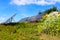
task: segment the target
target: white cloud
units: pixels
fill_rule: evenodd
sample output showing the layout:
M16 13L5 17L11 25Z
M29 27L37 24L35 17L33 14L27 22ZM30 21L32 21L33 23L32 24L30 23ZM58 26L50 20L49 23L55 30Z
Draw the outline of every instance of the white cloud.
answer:
M0 18L0 23L4 22L5 20L5 18L1 17Z
M60 2L60 0L11 0L10 4L22 5L27 5L31 4L42 5L46 5L57 4L55 3Z

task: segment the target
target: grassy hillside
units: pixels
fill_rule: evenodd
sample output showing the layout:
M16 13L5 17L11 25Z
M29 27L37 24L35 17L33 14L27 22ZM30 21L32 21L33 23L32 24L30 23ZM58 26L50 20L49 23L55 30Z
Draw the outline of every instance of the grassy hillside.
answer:
M55 12L51 12L53 13L47 14L46 15L42 17L43 18L39 20L41 21L35 22L27 22L17 23L13 24L15 23L5 25L1 24L0 25L0 40L60 40L60 13Z
M26 22L24 23L19 23L14 25L10 24L12 25L0 25L0 40L39 40L41 39L37 36L34 35L38 33L37 26L38 23L30 23Z

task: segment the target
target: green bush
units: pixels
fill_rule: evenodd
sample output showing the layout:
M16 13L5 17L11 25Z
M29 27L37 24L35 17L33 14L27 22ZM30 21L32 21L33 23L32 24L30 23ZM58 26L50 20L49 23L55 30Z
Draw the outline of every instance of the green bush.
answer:
M39 27L38 25L38 30L41 34L42 31L44 33L53 35L54 36L58 36L56 35L60 36L60 31L59 33L60 29L60 15L57 13L50 13L44 22L40 23Z

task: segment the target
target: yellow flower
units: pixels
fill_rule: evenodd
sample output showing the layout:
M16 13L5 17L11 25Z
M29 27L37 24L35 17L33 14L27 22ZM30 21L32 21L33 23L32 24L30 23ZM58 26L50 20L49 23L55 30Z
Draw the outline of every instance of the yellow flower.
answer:
M57 13L60 14L60 12Z
M45 19L48 15L47 13L46 15L41 18Z

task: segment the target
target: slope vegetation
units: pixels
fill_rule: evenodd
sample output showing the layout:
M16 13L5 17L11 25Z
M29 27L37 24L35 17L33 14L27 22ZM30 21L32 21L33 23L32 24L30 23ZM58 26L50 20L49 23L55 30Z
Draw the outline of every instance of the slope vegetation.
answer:
M46 15L42 17L43 18L39 20L41 21L35 22L24 22L13 24L15 23L9 24L3 24L5 25L1 24L0 25L0 40L60 40L60 13L58 12L51 12L50 14L46 14Z
M45 36L46 36L46 34L49 35L49 37L48 38L46 37L47 39L44 39L44 40L47 40L49 38L49 40L53 40L54 39L54 40L59 40L59 39L55 39L55 38L57 38L57 37L60 38L60 13L59 12L51 12L49 15L47 15L47 17L45 18L45 20L42 19L43 22L40 23L38 26L38 31L39 31L39 33L45 33ZM51 39L51 37L54 37ZM55 37L55 36L57 36ZM41 20L40 20L41 21ZM44 36L44 35L43 36ZM50 37L50 38L49 37Z

